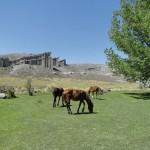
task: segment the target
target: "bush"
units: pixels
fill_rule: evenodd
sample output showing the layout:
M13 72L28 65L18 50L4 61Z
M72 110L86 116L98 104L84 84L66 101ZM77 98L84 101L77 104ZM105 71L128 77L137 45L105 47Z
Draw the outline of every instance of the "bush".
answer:
M8 86L7 89L8 94L10 98L15 98L16 96L15 95L15 91L14 87L10 86Z
M10 98L15 98L16 97L15 94L15 90L13 86L9 86L5 85L5 86L0 87L0 91L1 93L5 93L7 96L5 97Z
M34 91L34 87L33 89L31 82L32 84L32 79L30 78L28 78L25 86L27 90L29 95L32 96L33 96Z

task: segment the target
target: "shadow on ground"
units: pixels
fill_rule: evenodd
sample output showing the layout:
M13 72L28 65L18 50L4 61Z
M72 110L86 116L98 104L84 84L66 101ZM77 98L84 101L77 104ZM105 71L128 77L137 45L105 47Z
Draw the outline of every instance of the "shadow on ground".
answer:
M91 114L98 114L98 112L92 112L94 113L86 112L83 112L79 113L73 113L73 115L78 115Z
M150 92L146 92L142 93L123 93L127 95L128 95L133 98L145 100L150 100Z
M97 100L105 100L107 99L97 98Z
M105 100L107 99L99 98L93 98L93 100Z

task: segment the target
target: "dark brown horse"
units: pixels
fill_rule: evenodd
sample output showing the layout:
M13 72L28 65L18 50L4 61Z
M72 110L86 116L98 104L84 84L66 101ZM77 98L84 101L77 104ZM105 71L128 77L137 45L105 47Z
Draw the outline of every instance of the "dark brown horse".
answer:
M59 97L57 105L59 105L60 97L61 97L64 90L63 88L59 88L55 87L52 92L53 94L54 99L53 103L53 107L56 107L56 101L57 97ZM62 106L64 106L63 100L62 102Z
M88 91L90 97L90 94L92 94L92 98L94 98L94 93L96 93L96 97L97 99L97 95L100 93L103 94L103 91L100 87L96 86L91 86Z
M79 112L80 107L82 102L84 106L83 107L82 112L84 112L85 103L84 100L87 102L89 111L91 113L93 113L93 104L87 92L83 91L84 90L71 89L67 89L65 90L64 91L62 95L63 99L65 102L67 107L68 113L68 114L72 114L72 112L70 106L70 101L71 99L75 101L80 101L79 106L77 112L78 114Z

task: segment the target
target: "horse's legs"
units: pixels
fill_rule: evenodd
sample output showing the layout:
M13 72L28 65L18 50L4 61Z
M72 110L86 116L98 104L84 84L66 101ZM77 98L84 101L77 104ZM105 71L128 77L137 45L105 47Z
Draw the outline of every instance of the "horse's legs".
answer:
M68 112L68 114L72 114L71 107L70 109L70 104L66 104Z
M82 112L84 112L85 107L85 103L86 102L82 101L83 105Z
M54 96L53 107L53 108L56 107L56 96Z
M83 104L82 112L84 112L85 106L85 102L84 101L80 101L79 103L79 107L78 108L77 113L79 113L79 110L80 108L82 102Z
M77 113L79 113L79 110L82 102L80 100L78 108Z
M62 106L66 106L64 104L64 100L62 96Z
M68 104L66 104L68 112L69 115L70 113Z
M72 114L72 112L70 106L70 99L65 97L65 102L67 107L68 113L68 114Z
M69 108L70 114L72 114L71 107L70 109L70 105L69 103Z
M60 95L58 100L57 107L59 105L60 97Z
M63 94L62 96L62 107L65 106L64 103L65 100Z

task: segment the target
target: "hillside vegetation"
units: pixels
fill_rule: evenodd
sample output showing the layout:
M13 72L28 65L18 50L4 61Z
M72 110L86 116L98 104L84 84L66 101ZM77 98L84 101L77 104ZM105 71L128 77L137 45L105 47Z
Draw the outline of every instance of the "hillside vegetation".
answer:
M29 77L32 79L32 86L34 89L44 93L49 93L53 87L62 87L66 89L67 88L75 88L79 89L88 90L90 86L96 85L102 88L102 89L107 88L111 88L111 90L133 90L138 89L137 84L133 83L123 82L125 83L109 82L100 81L92 80L80 80L68 78L55 78L41 77L37 78L33 77ZM15 87L16 91L17 94L21 94L25 92L26 90L25 85L27 81L27 78L23 78L4 76L6 77L0 77L0 86L4 85L11 86Z
M110 88L113 90L130 90L137 89L137 85L133 83L128 83L124 78L122 75L118 76L113 75L112 71L107 65L101 64L67 64L66 66L62 67L58 67L54 66L53 69L48 68L39 66L37 65L30 65L24 64L22 65L18 65L10 67L5 68L7 67L0 68L0 85L10 85L12 86L20 93L25 90L25 85L27 78L32 78L32 86L33 86L35 90L49 91L54 87L73 88L77 88L86 90L91 86L96 85L102 88ZM17 59L22 57L32 55L30 54L9 54L1 57L7 57L11 60Z

